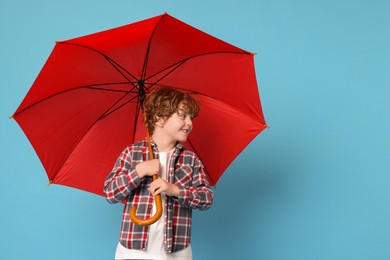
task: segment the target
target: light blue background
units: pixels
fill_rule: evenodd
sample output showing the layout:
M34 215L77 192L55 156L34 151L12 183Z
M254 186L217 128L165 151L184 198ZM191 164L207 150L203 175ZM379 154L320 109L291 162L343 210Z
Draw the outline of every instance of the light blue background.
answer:
M1 209L0 220L0 259L112 259L118 239L122 206L108 204L104 198L78 190L56 185L47 186L47 177L30 144L14 120L8 118L16 109L32 84L50 53L56 40L63 40L130 23L167 12L185 22L249 51L256 52L256 69L263 107L267 122L271 127L258 136L234 162L217 185L214 205L208 212L194 212L193 241L194 260L219 259L310 260L348 259L360 260L390 260L390 135L390 2L377 0L272 0L205 0L143 1L127 0L7 1L0 2L0 99L0 186Z

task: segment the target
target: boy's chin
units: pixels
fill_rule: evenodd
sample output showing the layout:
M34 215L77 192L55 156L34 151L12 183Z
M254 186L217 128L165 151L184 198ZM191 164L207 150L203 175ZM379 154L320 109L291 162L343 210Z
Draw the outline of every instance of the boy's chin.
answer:
M181 143L186 142L188 138L188 136L184 136L186 137L179 137L177 141Z
M181 138L177 141L181 143L182 143L186 142L188 138Z

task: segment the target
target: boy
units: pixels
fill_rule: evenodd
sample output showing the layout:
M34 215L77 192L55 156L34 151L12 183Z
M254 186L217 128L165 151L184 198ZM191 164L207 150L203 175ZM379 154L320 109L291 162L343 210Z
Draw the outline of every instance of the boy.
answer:
M106 179L104 189L107 199L111 203L126 201L123 213L120 238L115 255L115 259L192 259L192 253L190 243L192 209L206 210L211 206L214 194L209 185L201 162L195 153L184 148L181 143L186 141L189 134L192 129L192 119L198 115L200 108L199 103L191 96L175 89L161 88L149 94L145 99L144 108L145 124L150 134L152 147L157 159L149 160L147 140L139 141L127 147L117 160L113 169ZM152 216L155 210L153 196L161 195L163 207L163 215L157 222L149 226L140 226L132 222L129 215L130 208L134 205L138 205L137 216ZM154 181L150 177L157 173L160 177Z

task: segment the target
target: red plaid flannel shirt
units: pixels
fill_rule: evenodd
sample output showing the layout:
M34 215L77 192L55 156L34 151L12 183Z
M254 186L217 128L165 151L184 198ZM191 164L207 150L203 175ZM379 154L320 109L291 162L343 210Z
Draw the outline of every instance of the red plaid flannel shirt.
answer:
M167 176L167 181L175 184L179 187L180 193L179 198L167 196L165 207L166 211L164 223L165 223L164 248L166 253L174 252L186 248L190 242L191 229L192 209L206 210L211 206L214 194L210 187L203 169L203 165L195 153L186 149L178 142L172 155ZM111 203L126 202L124 207L120 237L120 243L124 246L131 249L145 250L148 236L148 226L143 227L132 222L129 215L130 209L133 205L137 205L137 217L144 219L151 217L151 213L154 201L153 197L147 189L152 181L152 177L139 178L135 168L138 163L149 159L149 154L146 139L127 147L118 158L112 171L107 177L105 181L104 190L107 200ZM156 145L152 142L153 151L157 155L158 153Z

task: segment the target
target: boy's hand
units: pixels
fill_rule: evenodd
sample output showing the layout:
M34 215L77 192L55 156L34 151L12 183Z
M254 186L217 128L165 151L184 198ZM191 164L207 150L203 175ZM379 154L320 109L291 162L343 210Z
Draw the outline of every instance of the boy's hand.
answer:
M153 196L155 196L161 193L161 192L165 192L168 196L172 196L179 197L180 193L179 188L175 185L168 182L160 178L159 178L154 181L151 184L148 190L152 193Z
M144 161L136 165L136 170L140 178L147 176L159 175L160 171L160 163L158 159L154 159L152 160Z

